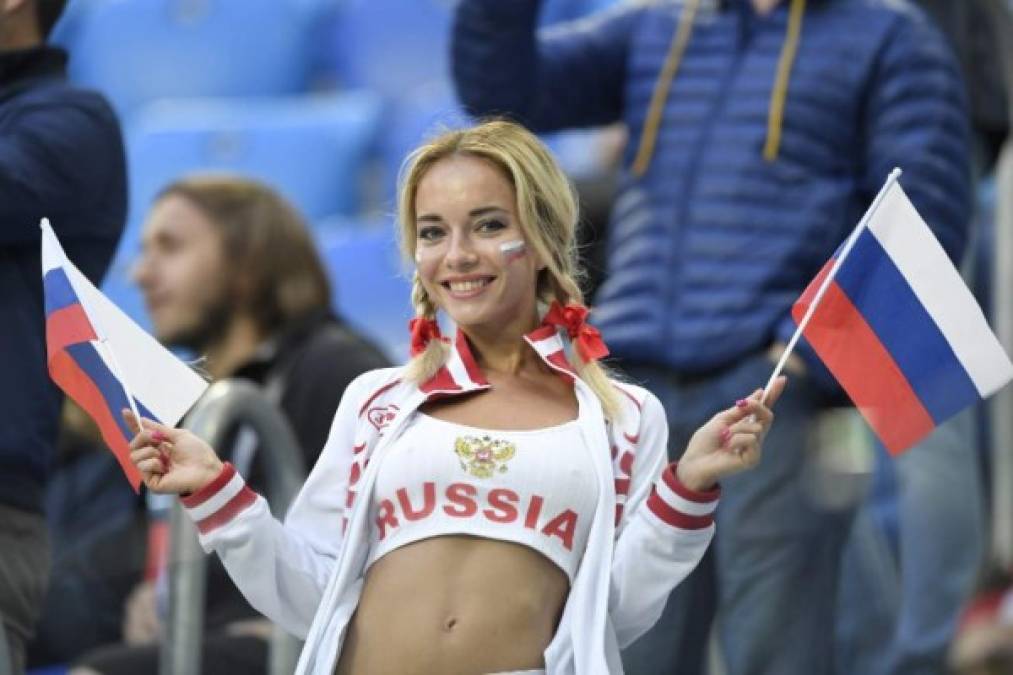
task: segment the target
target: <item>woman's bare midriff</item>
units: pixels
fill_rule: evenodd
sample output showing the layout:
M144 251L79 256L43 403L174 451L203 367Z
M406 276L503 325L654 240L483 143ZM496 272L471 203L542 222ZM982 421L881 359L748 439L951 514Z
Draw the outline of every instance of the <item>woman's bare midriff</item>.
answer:
M515 543L464 536L453 535L430 538L396 549L374 563L368 571L359 605L352 618L336 670L337 675L380 673L387 675L429 675L433 673L467 675L544 668L543 653L554 635L570 587L567 575L535 550Z

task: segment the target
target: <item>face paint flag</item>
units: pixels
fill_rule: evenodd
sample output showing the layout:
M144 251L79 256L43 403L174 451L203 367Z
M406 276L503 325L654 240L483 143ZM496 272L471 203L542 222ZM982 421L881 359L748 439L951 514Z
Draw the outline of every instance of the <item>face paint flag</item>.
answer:
M871 208L848 240L810 284L793 307L793 316L801 331L889 451L896 455L921 440L937 425L964 408L996 392L1013 378L1013 366L956 268L896 180L899 170L895 170Z
M42 269L45 300L47 358L49 373L54 382L91 417L135 490L139 489L140 475L129 459L129 441L132 435L121 416L121 410L133 408L143 416L174 426L203 393L207 383L130 319L100 292L67 258L48 221L42 220Z
M519 240L515 240L500 244L500 250L504 258L507 262L511 262L525 256L526 246L525 241Z

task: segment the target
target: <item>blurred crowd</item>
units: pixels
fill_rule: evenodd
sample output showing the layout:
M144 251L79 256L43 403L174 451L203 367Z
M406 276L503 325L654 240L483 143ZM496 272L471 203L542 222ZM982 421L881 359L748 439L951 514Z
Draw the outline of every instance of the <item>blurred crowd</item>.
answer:
M763 385L794 327L786 310L858 220L894 165L905 169L900 182L966 279L1009 352L1013 345L1013 1L993 0L73 0L8 0L0 6L0 230L0 313L14 334L0 339L0 415L0 611L13 673L154 673L165 636L167 606L166 501L131 491L86 415L57 396L46 375L36 222L48 216L73 261L135 320L213 379L244 378L259 385L296 430L302 471L314 465L344 387L358 374L407 357L411 283L394 241L394 194L404 156L429 134L483 116L508 116L535 130L558 156L580 193L582 254L592 314L623 373L652 390L667 408L673 460L693 429L733 392ZM899 459L888 457L812 352L802 348L787 363L791 380L761 469L725 485L715 544L699 569L677 589L657 626L623 653L626 673L796 675L1013 674L1013 394L955 416ZM219 565L210 568L202 661L205 672L266 672L268 624L248 606ZM256 488L265 481L256 437L239 428L229 443L231 460Z

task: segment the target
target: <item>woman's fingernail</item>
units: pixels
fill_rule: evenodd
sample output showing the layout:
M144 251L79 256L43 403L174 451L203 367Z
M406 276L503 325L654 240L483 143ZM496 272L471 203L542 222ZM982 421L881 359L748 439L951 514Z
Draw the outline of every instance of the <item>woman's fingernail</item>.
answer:
M746 399L738 399L735 405L740 408L745 408L748 404L748 400Z
M719 434L720 443L722 447L726 445L730 439L732 434L730 428L724 427Z
M162 442L168 440L166 436L161 432L156 430L151 433L152 439L157 442Z

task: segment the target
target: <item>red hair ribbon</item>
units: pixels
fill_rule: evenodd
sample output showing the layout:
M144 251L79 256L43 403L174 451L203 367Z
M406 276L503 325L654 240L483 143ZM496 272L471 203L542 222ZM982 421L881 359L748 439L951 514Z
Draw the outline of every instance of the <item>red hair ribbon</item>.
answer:
M438 324L436 320L430 318L420 317L414 317L409 324L411 337L410 350L411 357L414 357L420 354L425 350L432 339L442 339L442 335Z
M600 332L592 326L588 325L586 321L589 311L585 306L576 304L561 306L558 301L554 301L543 319L544 323L561 327L565 329L574 345L579 356L585 363L598 360L608 355L609 351L602 339Z

